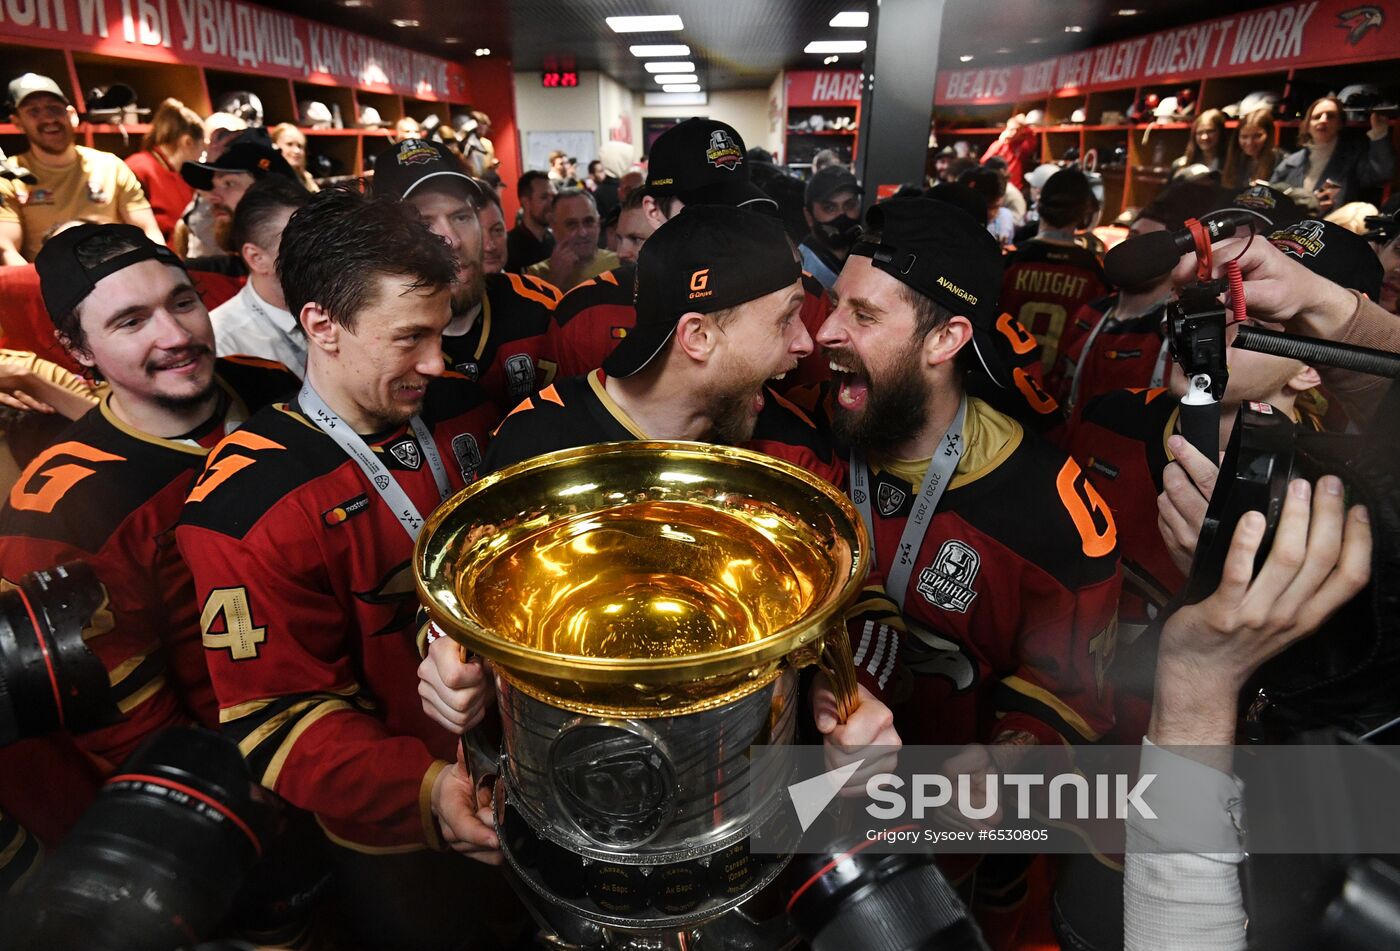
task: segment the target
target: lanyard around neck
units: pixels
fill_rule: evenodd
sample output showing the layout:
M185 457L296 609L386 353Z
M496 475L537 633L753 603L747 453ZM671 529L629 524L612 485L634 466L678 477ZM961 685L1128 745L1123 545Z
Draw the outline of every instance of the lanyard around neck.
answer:
M902 532L894 559L885 569L885 591L902 610L914 564L940 500L952 478L965 447L964 433L967 411L967 398L963 395L955 419L931 460L914 506ZM875 537L870 492L870 474L865 459L853 450L850 456L850 494L870 537L871 547L875 551Z
M387 504L411 540L415 541L424 520L418 509L398 482L361 437L332 410L312 387L309 381L304 381L298 397L299 405L313 423L334 440L365 474L382 500ZM450 494L450 485L444 465L427 427L415 414L409 422L434 478L441 501Z

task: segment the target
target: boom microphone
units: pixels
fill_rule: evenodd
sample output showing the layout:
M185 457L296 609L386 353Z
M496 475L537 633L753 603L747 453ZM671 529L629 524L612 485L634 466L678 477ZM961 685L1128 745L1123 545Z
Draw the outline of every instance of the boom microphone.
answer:
M1195 238L1190 229L1184 228L1176 232L1158 231L1132 237L1109 250L1103 261L1104 273L1110 283L1118 287L1139 287L1158 279L1172 270L1184 254L1196 251ZM1239 209L1212 214L1200 220L1211 243L1233 236L1238 227L1268 221L1256 212Z

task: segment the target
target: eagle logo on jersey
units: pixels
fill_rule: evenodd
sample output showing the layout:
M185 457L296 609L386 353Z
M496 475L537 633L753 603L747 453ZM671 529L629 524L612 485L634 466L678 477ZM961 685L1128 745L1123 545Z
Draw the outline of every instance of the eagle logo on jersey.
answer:
M944 610L966 613L977 593L972 587L980 566L980 555L963 541L949 539L941 546L932 564L920 573L917 590L931 604Z
M535 378L535 370L533 362L529 355L521 353L509 357L505 362L505 368L507 376L509 392L514 399L522 399L534 390Z
M887 483L881 483L877 489L877 503L881 516L890 517L900 509L906 499L907 495L902 489Z
M451 445L452 452L461 469L464 481L468 483L473 482L482 462L482 457L478 443L473 434L469 433L463 433L453 438Z
M907 669L916 674L947 677L957 692L963 692L974 686L978 680L976 664L959 643L911 622L908 626L911 637L905 639L903 644Z
M411 439L405 439L390 447L391 454L402 464L408 468L416 471L421 467L422 457L417 443Z
M713 166L731 171L741 165L743 160L743 154L725 130L720 129L712 132L706 153L707 161Z
M410 626L418 613L419 607L411 561L406 561L394 567L369 591L354 591L354 596L363 603L389 609L390 615L386 623L370 636L376 637L399 633Z

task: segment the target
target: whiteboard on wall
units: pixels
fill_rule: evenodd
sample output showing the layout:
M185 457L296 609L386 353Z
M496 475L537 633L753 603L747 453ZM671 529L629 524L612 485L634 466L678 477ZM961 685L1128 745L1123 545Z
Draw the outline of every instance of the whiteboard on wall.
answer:
M597 156L596 132L592 131L526 131L525 160L527 169L549 170L548 156L553 151L560 150L579 161L580 175L587 167L589 162Z

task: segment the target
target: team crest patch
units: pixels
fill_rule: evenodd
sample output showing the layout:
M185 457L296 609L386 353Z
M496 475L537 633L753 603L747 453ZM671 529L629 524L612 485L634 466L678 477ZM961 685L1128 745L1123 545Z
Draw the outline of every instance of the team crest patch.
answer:
M455 365L454 370L468 379L473 382L477 382L480 377L480 367L478 363L474 361L467 361Z
M859 489L855 489L852 495L852 501L857 505L863 505L866 501L867 497L864 491Z
M880 514L885 517L890 517L901 508L907 496L903 490L893 485L886 483L881 483L877 489L877 503Z
M980 566L980 555L963 541L949 539L941 546L932 565L920 573L917 590L931 604L944 610L966 613L970 605L977 595L973 585Z
M1317 256L1325 247L1324 232L1324 222L1319 220L1305 220L1282 230L1276 231L1269 235L1269 241L1285 253L1300 259Z
M416 441L406 438L390 447L391 454L402 464L408 468L416 471L421 467L422 459L420 451Z
M510 356L505 362L509 394L516 399L522 399L533 391L535 387L535 369L534 364L530 356L522 353Z
M706 153L707 161L715 167L730 170L737 168L742 162L743 154L725 130L720 129L712 132Z
M375 484L380 491L387 489L391 481L390 477L384 474L381 474L374 477Z
M463 433L453 438L451 445L452 452L461 470L464 481L469 483L473 481L482 463L482 456L477 441L471 433Z

